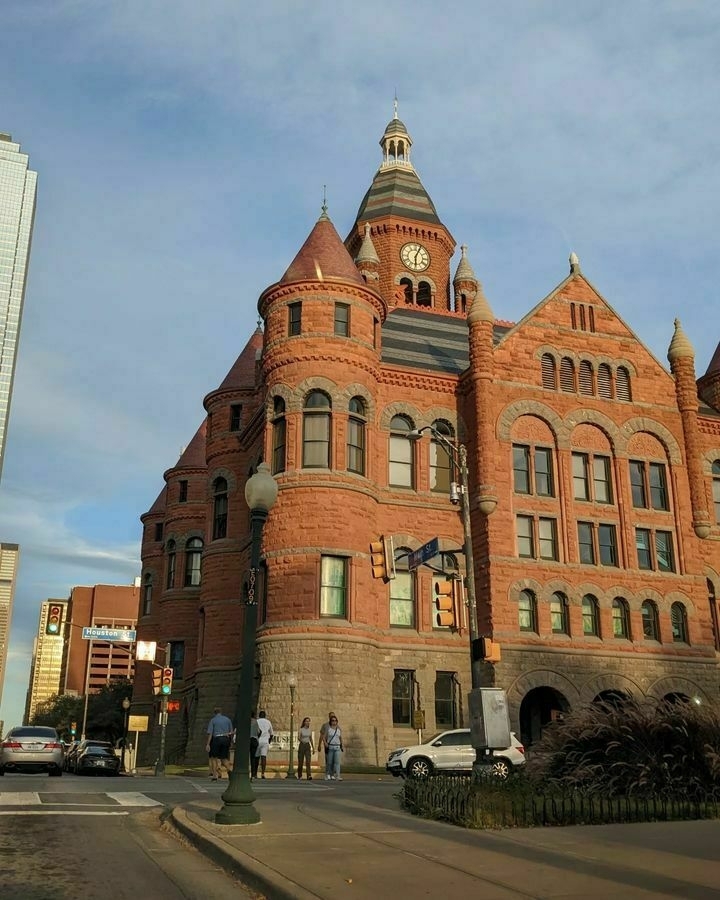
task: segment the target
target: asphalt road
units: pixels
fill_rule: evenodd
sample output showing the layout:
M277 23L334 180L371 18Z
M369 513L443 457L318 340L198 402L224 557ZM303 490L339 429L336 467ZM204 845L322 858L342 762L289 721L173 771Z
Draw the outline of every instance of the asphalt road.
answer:
M204 786L184 779L156 779L65 776L61 779L50 779L44 775L5 774L0 783L0 895L3 900L67 900L83 897L87 900L136 900L143 897L155 897L161 900L237 900L255 896L205 858L160 827L164 808L205 793Z

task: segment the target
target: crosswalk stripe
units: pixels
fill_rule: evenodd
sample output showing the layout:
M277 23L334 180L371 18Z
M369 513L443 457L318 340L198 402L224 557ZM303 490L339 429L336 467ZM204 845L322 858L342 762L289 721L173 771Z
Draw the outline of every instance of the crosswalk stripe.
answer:
M74 816L126 816L130 814L125 810L107 810L103 811L81 810L49 809L35 809L27 810L23 809L11 810L4 810L0 809L0 816L26 816L30 815L39 816L51 816L55 815Z
M115 792L117 793L106 792L106 796L116 801L119 805L128 806L153 806L162 805L162 803L151 798L140 792Z
M0 792L0 806L31 805L41 805L41 801L38 792Z

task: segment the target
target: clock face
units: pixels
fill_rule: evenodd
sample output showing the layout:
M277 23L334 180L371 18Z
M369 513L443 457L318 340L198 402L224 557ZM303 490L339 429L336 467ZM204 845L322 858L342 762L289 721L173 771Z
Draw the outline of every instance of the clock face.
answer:
M407 268L413 271L423 271L430 265L430 256L428 251L422 244L415 242L411 242L404 245L401 249L400 253L401 259Z

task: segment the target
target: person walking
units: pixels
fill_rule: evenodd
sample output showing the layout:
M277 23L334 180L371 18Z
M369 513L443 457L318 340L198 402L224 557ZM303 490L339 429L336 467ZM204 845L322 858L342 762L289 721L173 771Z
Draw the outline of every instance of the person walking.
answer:
M302 721L297 735L298 743L298 770L297 775L298 779L302 779L303 769L303 762L305 764L307 780L312 780L311 767L311 755L314 751L314 748L310 717L305 717Z
M229 776L232 766L230 760L230 749L234 730L232 722L227 716L223 715L220 707L215 707L213 716L209 721L206 732L207 736L206 749L209 756L210 774L211 780L216 781L222 778L222 768L224 767Z
M318 754L325 751L325 735L327 730L329 726L330 720L335 716L335 712L328 712L328 720L321 726L319 739Z
M325 780L342 780L340 773L341 769L341 753L345 751L342 736L342 732L339 726L337 717L331 715L324 737L326 768Z
M258 717L256 721L258 732L258 744L256 752L256 758L259 758L262 779L266 778L266 774L267 757L269 746L273 736L273 729L270 721L267 717L265 709L261 709Z
M252 710L251 714L250 729L250 758L251 780L254 780L257 776L259 760L257 754L259 730L257 724L256 711Z

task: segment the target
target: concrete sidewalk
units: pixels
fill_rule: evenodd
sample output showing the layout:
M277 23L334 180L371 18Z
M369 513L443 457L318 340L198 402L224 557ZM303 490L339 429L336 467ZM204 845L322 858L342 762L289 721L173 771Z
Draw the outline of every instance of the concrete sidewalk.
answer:
M262 795L256 802L263 822L250 826L217 826L212 819L221 804L208 798L179 806L172 812L169 822L203 853L268 898L308 898L370 900L393 896L408 900L464 896L495 900L515 898L618 898L682 897L686 900L720 900L720 866L717 849L720 839L720 822L712 821L494 831L473 831L417 818L403 811L367 803L343 791L344 782L323 790L298 790L283 796Z

